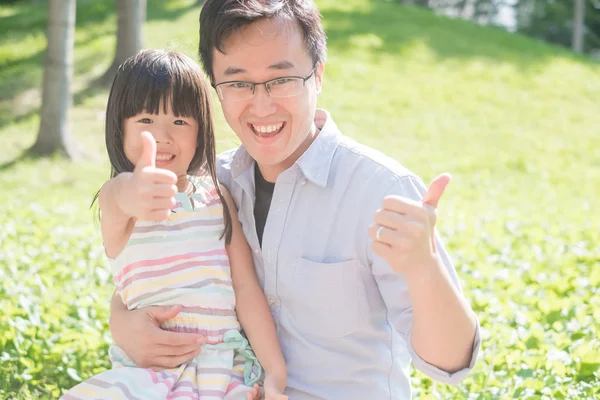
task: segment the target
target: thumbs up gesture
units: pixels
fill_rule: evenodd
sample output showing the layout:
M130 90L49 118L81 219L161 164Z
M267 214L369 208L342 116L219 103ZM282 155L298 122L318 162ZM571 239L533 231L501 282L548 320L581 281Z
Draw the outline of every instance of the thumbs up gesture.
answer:
M175 206L175 195L178 191L176 174L168 170L156 168L156 141L150 132L141 132L142 150L141 154L132 173L127 173L127 181L123 183L118 202L120 208L127 215L136 219L148 221L159 221L167 219L170 214L170 210Z
M436 211L439 201L451 179L451 175L446 173L435 178L421 201L417 201L399 196L388 196L383 200L382 208L376 211L374 218L375 223L369 228L369 235L373 240L372 248L374 252L386 260L394 271L410 277L418 275L420 266L431 265L432 260L436 259L436 251L434 237L434 231L436 220Z

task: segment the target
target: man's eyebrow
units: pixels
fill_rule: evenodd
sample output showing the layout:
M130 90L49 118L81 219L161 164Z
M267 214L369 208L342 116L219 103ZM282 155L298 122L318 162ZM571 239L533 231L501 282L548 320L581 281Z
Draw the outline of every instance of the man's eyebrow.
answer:
M269 66L268 69L281 70L286 70L294 68L295 66L292 62L288 61L281 61L276 63ZM228 76L239 74L247 72L245 69L238 67L228 67L224 72L225 75Z
M269 66L269 69L284 70L290 69L295 67L295 66L292 62L286 61L280 61L280 62L273 64Z
M226 76L233 75L246 72L246 70L242 68L234 67L228 67L225 71L224 73Z

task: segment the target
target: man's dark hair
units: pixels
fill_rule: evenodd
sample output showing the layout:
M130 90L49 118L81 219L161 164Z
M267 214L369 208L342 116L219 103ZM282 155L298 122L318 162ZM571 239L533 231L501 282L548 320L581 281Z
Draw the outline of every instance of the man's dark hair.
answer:
M213 48L225 54L224 42L232 33L259 20L273 18L297 23L301 29L306 47L313 60L313 64L326 62L326 36L321 21L321 16L313 0L207 0L202 9L200 16L200 31L199 54L202 65L210 79L214 84L213 57Z

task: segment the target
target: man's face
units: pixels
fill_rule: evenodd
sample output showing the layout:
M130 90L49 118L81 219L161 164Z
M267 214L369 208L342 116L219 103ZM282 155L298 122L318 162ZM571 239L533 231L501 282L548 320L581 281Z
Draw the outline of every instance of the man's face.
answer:
M254 95L247 100L232 102L221 98L222 108L227 122L240 139L244 147L257 162L266 180L274 181L279 173L290 167L304 152L310 145L316 134L316 129L313 122L318 94L321 88L324 67L319 63L314 74L305 83L299 95L291 97L278 98L270 97L263 85L256 86ZM215 84L230 81L262 82L276 78L287 76L307 77L314 67L312 59L305 46L302 33L296 23L264 19L256 22L232 34L225 42L226 55L214 49L213 65Z

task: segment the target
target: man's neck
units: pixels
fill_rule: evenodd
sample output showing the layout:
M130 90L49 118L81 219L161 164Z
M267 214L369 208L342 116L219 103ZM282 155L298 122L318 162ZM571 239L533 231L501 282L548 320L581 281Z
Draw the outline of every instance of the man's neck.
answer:
M275 183L279 174L283 172L292 166L308 149L320 132L322 125L318 127L313 123L311 127L311 132L306 139L290 157L281 163L274 165L266 165L258 164L259 169L261 174L266 181L273 183Z

